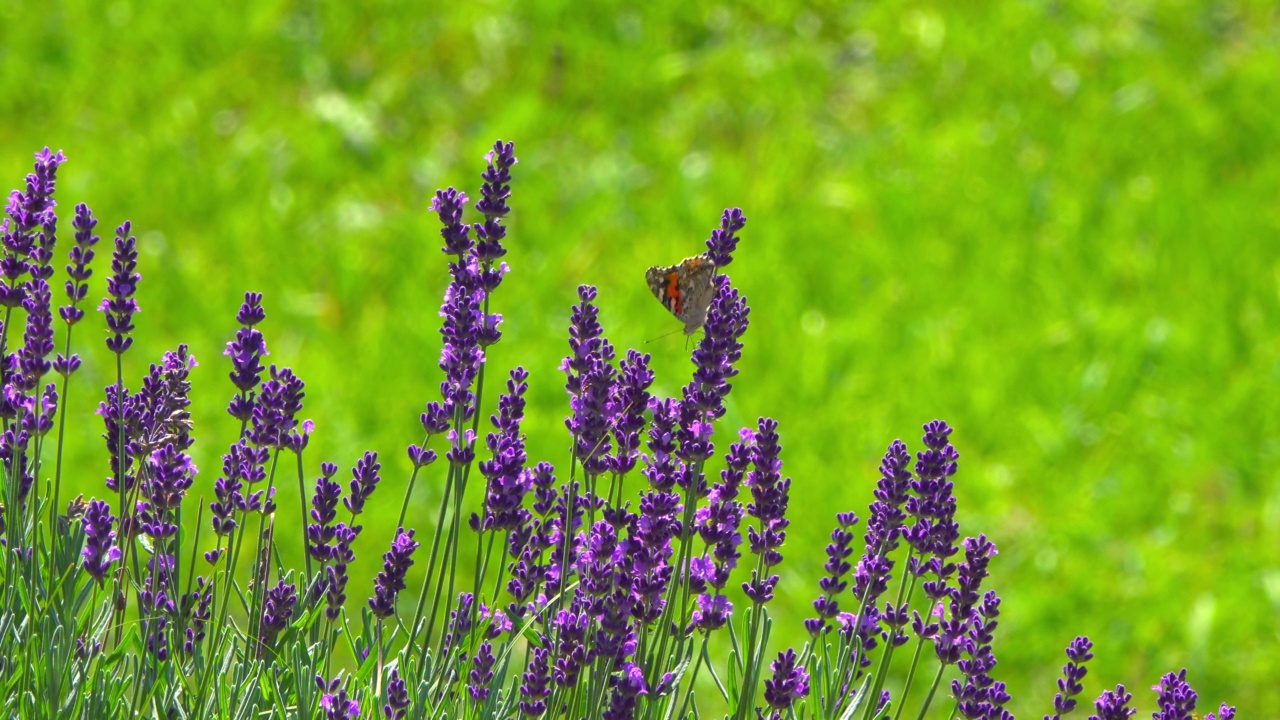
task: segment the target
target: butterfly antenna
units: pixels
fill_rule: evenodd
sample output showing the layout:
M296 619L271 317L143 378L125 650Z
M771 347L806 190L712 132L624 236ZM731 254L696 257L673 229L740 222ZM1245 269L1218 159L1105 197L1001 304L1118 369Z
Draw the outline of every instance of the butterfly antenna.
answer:
M681 330L677 329L658 336L654 338L645 340L644 343L647 344L652 342L658 339L664 338L674 334Z

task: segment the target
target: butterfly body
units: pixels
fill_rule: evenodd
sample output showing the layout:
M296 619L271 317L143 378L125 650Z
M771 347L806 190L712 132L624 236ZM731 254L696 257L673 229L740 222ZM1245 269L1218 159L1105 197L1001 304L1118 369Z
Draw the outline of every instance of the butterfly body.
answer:
M646 273L646 280L655 297L673 314L685 324L685 335L692 335L705 323L707 312L714 295L714 285L712 281L716 272L716 266L704 255L687 258L677 265L650 267Z

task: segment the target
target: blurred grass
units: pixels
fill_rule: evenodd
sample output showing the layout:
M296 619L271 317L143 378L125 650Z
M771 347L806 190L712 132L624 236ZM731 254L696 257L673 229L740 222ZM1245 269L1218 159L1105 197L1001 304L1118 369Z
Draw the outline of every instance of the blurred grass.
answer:
M724 207L742 206L750 219L730 275L752 302L752 322L723 435L763 414L779 418L795 495L774 643L799 643L836 509L866 509L880 453L895 436L917 449L920 423L941 416L958 428L960 517L965 534L987 533L1000 547L991 582L1005 600L995 649L1019 715L1048 709L1064 646L1077 633L1097 641L1086 696L1123 681L1146 709L1159 673L1186 666L1206 708L1226 698L1254 717L1280 705L1274 670L1280 630L1280 402L1280 161L1280 18L1272 2L1115 2L654 4L641 9L547 2L462 4L417 10L394 3L253 2L232 13L215 3L0 2L0 179L15 188L45 144L68 153L58 186L66 239L73 203L87 201L101 218L100 235L130 217L142 242L139 342L126 358L132 383L168 348L186 341L203 364L194 373L200 492L208 496L235 426L223 410L231 392L222 351L244 290L265 291L270 361L290 365L308 382L306 414L320 426L307 455L312 477L321 458L349 467L366 447L383 453L382 523L368 519L350 595L361 598L390 539L422 403L437 397L438 305L445 278L429 193L450 184L476 194L483 153L497 137L517 142L508 278L495 299L507 335L490 354L491 378L518 363L530 368L530 457L566 465L561 374L568 308L581 281L600 286L603 322L614 344L654 352L660 392L675 393L691 369L678 335L643 344L678 326L647 294L642 270L696 253ZM100 495L107 465L93 411L110 372L94 321L79 326L80 348L96 345L71 391L68 459L74 490ZM426 487L414 502L424 532L440 488ZM298 499L282 489L284 517Z

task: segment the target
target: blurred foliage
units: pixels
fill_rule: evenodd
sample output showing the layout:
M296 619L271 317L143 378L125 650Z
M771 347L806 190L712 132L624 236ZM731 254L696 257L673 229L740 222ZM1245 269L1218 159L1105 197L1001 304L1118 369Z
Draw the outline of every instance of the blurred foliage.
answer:
M390 540L422 404L438 396L438 306L446 276L429 193L450 184L477 195L483 154L497 137L517 142L508 278L494 299L507 335L490 354L491 378L520 363L530 369L530 456L568 466L560 360L576 284L600 286L603 321L614 344L653 352L660 393L675 393L691 372L677 323L647 293L643 269L697 253L724 206L742 206L750 220L730 274L754 305L743 359L720 440L762 414L779 419L795 494L774 644L800 643L836 509L866 509L881 452L895 436L919 450L919 425L938 416L957 426L961 530L990 535L1001 549L990 583L1005 599L995 650L1019 715L1050 709L1063 646L1078 633L1097 641L1086 696L1123 681L1147 709L1160 673L1187 665L1206 709L1227 698L1251 716L1280 705L1274 674L1280 628L1280 242L1280 14L1272 2L1113 1L960 3L895 2L574 4L553 1L436 4L256 2L232 11L217 3L0 1L0 179L16 187L43 145L67 152L58 188L66 243L73 203L91 204L105 243L120 220L133 219L143 253L138 342L125 359L131 383L179 341L203 362L194 372L199 494L208 498L236 424L222 411L232 392L222 351L244 290L266 292L268 360L291 366L308 382L306 415L319 425L307 457L312 479L322 458L350 466L366 447L383 454L385 523L367 529L350 592L361 599ZM72 490L101 495L107 461L92 412L113 372L92 322L77 329L88 362L70 392ZM420 485L411 522L426 529L440 488ZM298 500L283 483L282 523Z

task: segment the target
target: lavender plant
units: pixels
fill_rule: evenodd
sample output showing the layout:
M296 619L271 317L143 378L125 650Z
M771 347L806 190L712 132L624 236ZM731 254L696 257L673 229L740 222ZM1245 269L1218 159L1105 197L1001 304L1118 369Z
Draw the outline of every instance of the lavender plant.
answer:
M184 344L165 354L130 388L125 362L140 305L137 243L128 220L117 228L103 311L116 373L99 406L107 459L104 495L58 513L65 417L58 418L53 481L46 484L45 441L80 360L71 350L71 329L84 315L97 221L84 204L74 210L62 352L56 356L50 283L57 237L56 176L65 156L42 150L23 189L9 196L0 257L0 419L2 586L0 675L7 680L1 711L18 717L608 718L900 718L905 710L917 717L1012 718L994 650L1001 600L985 583L997 547L984 535L961 537L954 491L960 461L947 422L928 422L915 457L897 440L885 452L857 559L855 513L836 513L811 618L786 636L805 640L789 648L775 639L769 609L784 568L791 481L784 473L782 427L768 416L745 428L723 428L751 310L727 273L747 220L739 209L726 210L706 243L714 291L688 380L676 397L654 397L649 355L614 350L600 320L597 288L582 285L570 314L564 372L569 453L558 461L529 459L522 425L530 372L510 367L495 399L486 350L503 339L497 289L503 284L514 147L499 140L487 156L475 223L464 222L468 196L452 187L434 194L449 279L441 307L441 385L421 414L422 438L407 448L412 468L398 512L397 531L376 578L351 577L367 512L389 516L377 452L358 457L344 489L338 464L325 458L308 482L310 420L303 419L305 384L291 367L267 365L264 296L246 292L229 343L230 415L239 421L205 503L196 500L189 375L196 358ZM1047 720L1071 714L1083 694L1093 643L1074 638ZM1164 676L1155 688L1160 720L1190 719L1198 701L1183 672ZM1133 697L1119 686L1100 691L1091 719L1125 720ZM419 475L443 490L433 519L411 513ZM298 516L275 505L276 491L292 475L299 491ZM20 321L24 335L10 352L8 329ZM1236 710L1224 704L1206 718L1229 720ZM730 651L715 657L712 635L725 639ZM63 378L60 392L44 378L52 370ZM303 566L285 566L290 549Z

